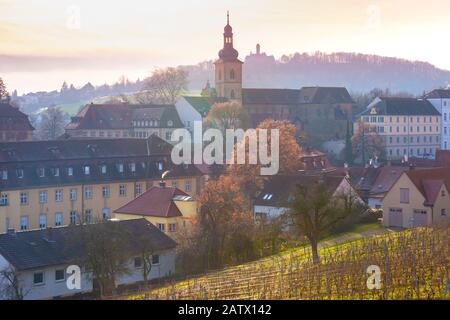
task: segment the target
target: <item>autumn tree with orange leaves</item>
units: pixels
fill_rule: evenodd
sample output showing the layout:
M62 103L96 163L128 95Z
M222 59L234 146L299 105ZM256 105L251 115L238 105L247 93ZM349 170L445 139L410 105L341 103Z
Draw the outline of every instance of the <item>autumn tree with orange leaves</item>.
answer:
M258 138L260 137L259 130L264 129L268 130L267 137L268 141L269 153L271 152L270 148L271 142L271 130L278 129L279 131L279 172L282 173L291 174L297 172L301 167L299 159L301 152L301 148L297 142L296 138L297 128L291 122L284 120L279 120L267 119L259 124L256 130ZM242 191L250 198L252 198L256 191L261 188L262 178L260 174L261 165L258 160L258 164L249 164L249 160L246 164L232 164L228 166L227 171L240 186ZM249 154L248 140L245 140L240 143L245 144L246 158L248 160L253 157L257 157L257 155ZM237 148L238 144L234 147Z
M207 268L214 268L223 265L224 262L228 262L238 255L243 253L247 250L243 247L241 252L236 252L234 245L239 242L232 240L237 237L244 243L246 242L245 237L246 231L252 226L252 217L250 209L244 200L240 191L239 185L229 176L222 176L218 179L209 181L198 198L200 205L200 210L198 218L198 227L202 237L206 252L205 256Z

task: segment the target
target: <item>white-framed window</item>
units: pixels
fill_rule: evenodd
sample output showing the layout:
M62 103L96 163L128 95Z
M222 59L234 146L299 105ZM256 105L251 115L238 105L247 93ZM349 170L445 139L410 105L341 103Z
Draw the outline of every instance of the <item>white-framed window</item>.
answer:
M7 180L8 178L8 173L7 169L2 169L1 172L1 176L2 180Z
M27 205L28 203L28 192L21 192L20 195L20 204L23 205Z
M176 180L172 181L171 185L173 186L171 187L177 188L178 184Z
M24 170L20 168L16 170L17 178L22 179L24 176Z
M153 255L152 256L152 265L158 265L160 262L159 255L155 255L157 254Z
M41 167L39 168L38 169L38 174L40 178L45 177L45 168Z
M21 216L20 219L20 230L27 230L29 225L28 220L28 216Z
M53 168L53 174L55 177L59 177L60 173L60 171L58 167L54 167L56 168Z
M409 201L409 188L400 188L400 203L409 203L410 199Z
M161 171L164 169L164 166L162 161L159 161L157 164L158 170Z
M37 286L39 285L43 285L45 284L45 280L44 273L43 271L38 271L40 272L35 272L33 275L33 285Z
M106 164L102 164L100 167L100 170L101 174L106 174L107 172L107 168Z
M63 191L60 189L56 190L55 191L55 201L57 202L61 202L63 199Z
M136 183L138 184L135 184L135 195L138 196L142 193L142 187L140 183Z
M90 175L90 166L87 166L87 165L83 167L83 171L85 175Z
M108 208L103 208L102 213L103 219L107 220L108 219L110 218L110 209Z
M126 186L124 185L119 185L119 196L126 196Z
M93 191L92 187L85 187L85 199L92 199L93 197Z
M132 173L136 172L136 164L133 162L129 164L130 170Z
M9 198L7 193L1 193L0 196L0 206L8 206L9 204Z
M65 280L65 269L56 269L55 272L55 282L61 282Z
M72 201L76 201L77 197L77 189L70 189L70 200Z
M39 194L39 203L46 203L47 201L47 191L40 191Z
M39 220L39 228L41 229L45 229L47 225L47 221L46 214L42 213L41 215L40 213Z
M192 189L192 184L190 180L187 180L185 183L185 190L186 192L190 192Z
M75 211L70 211L69 217L70 219L70 224L74 224L73 225L77 224L77 212Z
M157 226L160 231L164 232L165 230L165 224L161 223L158 223Z
M86 209L84 213L84 223L90 224L91 222L92 224L92 210L90 209Z
M143 262L141 257L135 257L134 260L134 267L137 269L139 269L143 267Z
M57 212L56 214L55 212L55 226L61 226L62 224L62 214L61 212Z
M118 163L117 165L117 169L119 173L123 173L124 171L124 167L123 163Z
M109 198L110 194L110 187L108 186L103 186L102 189L102 194L103 198Z
M169 232L175 232L176 230L176 223L169 223Z
M68 166L67 171L68 176L73 176L73 167L69 167Z

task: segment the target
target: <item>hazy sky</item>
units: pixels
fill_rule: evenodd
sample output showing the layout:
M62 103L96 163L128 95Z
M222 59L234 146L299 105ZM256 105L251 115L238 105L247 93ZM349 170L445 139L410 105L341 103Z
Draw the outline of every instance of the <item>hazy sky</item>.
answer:
M90 81L96 84L115 81L122 73L133 79L146 76L153 67L194 63L215 58L222 44L222 34L226 19L226 9L230 10L231 21L235 34L235 45L243 59L259 41L263 50L278 57L283 54L318 51L333 52L338 51L370 53L427 61L441 68L450 69L450 0L231 0L227 1L179 0L131 0L123 1L77 0L0 0L0 74L5 80L10 90L18 89L20 93L29 91L58 89L64 80L77 85Z

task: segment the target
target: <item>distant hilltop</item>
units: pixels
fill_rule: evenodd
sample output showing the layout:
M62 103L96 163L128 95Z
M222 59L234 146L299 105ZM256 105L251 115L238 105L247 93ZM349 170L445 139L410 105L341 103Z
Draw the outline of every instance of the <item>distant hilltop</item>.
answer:
M351 92L367 92L374 88L388 88L392 91L405 91L417 95L434 88L445 87L450 84L450 71L440 69L427 62L413 61L398 58L356 53L325 53L321 52L311 53L297 53L290 55L284 55L278 59L261 51L261 47L257 45L256 52L245 57L245 62L243 66L243 87L292 88L299 88L303 86L346 86ZM191 91L202 88L207 80L213 81L214 77L214 69L213 60L194 65L182 67L188 71L190 76L189 82Z

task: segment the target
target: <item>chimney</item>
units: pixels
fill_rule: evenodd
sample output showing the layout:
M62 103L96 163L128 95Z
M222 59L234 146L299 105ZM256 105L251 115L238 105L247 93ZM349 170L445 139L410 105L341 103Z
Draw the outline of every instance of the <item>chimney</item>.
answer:
M163 180L162 179L159 183L159 185L161 188L165 188L166 186L166 182Z

